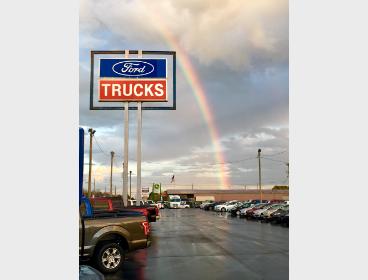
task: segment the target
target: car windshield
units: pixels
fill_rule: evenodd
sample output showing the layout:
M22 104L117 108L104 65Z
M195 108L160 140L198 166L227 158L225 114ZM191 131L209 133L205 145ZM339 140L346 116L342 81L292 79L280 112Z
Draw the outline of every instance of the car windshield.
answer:
M180 199L174 198L176 199L171 199L172 202L180 202Z

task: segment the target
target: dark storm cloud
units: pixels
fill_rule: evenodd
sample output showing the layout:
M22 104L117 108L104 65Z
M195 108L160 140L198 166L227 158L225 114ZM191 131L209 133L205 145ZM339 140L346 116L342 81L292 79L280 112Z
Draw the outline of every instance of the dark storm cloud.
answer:
M207 100L212 112L225 157L229 161L254 157L259 147L270 154L288 150L288 14L287 1L261 1L216 1L216 5L211 5L205 1L156 1L156 8L175 36L189 56L204 87ZM89 50L94 49L134 49L169 50L155 24L147 17L142 17L147 14L148 1L82 1L80 25L80 125L97 129L96 137L101 147L94 146L94 161L107 167L109 163L109 151L114 150L118 156L122 155L123 111L89 111ZM143 137L142 147L145 170L149 175L142 181L150 182L159 178L168 178L170 172L179 172L177 176L184 183L188 184L194 181L203 183L207 182L214 183L218 182L217 174L216 160L208 127L189 84L178 66L177 73L177 111L143 111ZM234 184L257 183L257 165L255 160L226 165ZM285 178L285 164L264 160L265 179L271 182L283 182ZM135 160L136 111L130 112L130 159ZM288 152L277 157L281 160L288 161ZM122 158L115 158L121 162ZM200 172L206 176L199 176Z

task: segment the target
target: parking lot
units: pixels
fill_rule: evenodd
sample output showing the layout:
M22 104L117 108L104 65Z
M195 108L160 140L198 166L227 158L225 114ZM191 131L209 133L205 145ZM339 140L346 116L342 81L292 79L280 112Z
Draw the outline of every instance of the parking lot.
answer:
M160 211L161 219L157 222L152 224L152 246L145 250L139 250L128 254L122 270L105 276L105 280L130 279L173 279L177 280L184 279L252 279L288 279L289 261L289 232L288 228L242 219L229 217L228 213L215 213L192 208L188 209L164 209Z

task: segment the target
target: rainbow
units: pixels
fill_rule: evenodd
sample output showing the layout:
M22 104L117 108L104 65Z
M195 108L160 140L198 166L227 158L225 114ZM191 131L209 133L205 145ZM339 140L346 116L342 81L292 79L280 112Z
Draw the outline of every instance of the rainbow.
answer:
M154 16L153 21L159 30L169 47L175 50L178 58L178 64L184 74L185 77L193 91L194 96L204 119L207 124L215 153L216 162L218 162L218 170L220 174L220 183L222 187L228 188L231 184L227 173L227 169L225 165L226 161L221 148L219 135L213 116L212 112L207 100L204 88L192 63L189 56L186 52L180 45L179 41L174 36L163 21L159 17ZM150 15L153 15L157 13L151 11Z

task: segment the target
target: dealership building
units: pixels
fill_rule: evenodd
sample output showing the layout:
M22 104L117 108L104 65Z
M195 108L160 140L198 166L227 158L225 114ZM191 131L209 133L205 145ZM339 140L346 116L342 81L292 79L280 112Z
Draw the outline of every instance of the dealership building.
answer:
M211 200L215 201L226 200L226 201L233 200L247 200L260 199L260 190L213 190L203 190L181 189L168 189L166 191L167 195L179 195L182 199L192 201L202 201ZM289 200L289 190L281 190L263 189L262 192L262 199L267 200Z

